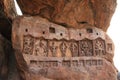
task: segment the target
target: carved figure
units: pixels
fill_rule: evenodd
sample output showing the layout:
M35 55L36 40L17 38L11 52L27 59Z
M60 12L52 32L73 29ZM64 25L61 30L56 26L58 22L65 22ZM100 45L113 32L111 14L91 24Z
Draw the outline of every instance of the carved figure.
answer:
M45 56L47 56L47 48L45 44L45 43L42 42L42 40L38 39L36 41L35 39L34 46L34 55Z
M62 65L65 67L70 67L71 65L70 61L63 61Z
M95 55L100 56L105 54L105 52L104 41L100 39L96 39L98 40L95 40Z
M86 64L87 66L91 66L92 65L92 61L90 60L86 60Z
M66 56L66 52L67 48L66 43L64 41L60 44L60 48L62 55L62 57L65 57Z
M24 35L23 46L23 53L32 55L33 53L33 48L34 40L30 35L26 35L25 37Z
M80 45L79 43L80 47L80 51L79 51L81 56L93 56L93 48L92 41L88 40L84 40L80 41Z
M77 57L78 55L78 47L77 43L74 42L70 44L70 50L72 54L72 57Z
M54 45L56 44L53 42L52 41L52 46L50 46L50 51L52 52L52 56L55 57L56 57L58 47Z
M79 61L76 60L72 61L72 66L78 67L76 66L78 66L78 62Z

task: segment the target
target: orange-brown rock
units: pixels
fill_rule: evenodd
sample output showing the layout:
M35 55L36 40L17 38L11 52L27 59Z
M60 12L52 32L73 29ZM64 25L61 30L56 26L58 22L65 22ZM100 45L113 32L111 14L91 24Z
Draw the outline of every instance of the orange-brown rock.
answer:
M17 17L14 22L13 25L12 34L12 38L13 46L16 52L15 53L17 65L18 65L17 68L19 72L19 76L20 76L22 80L30 80L28 79L35 80L116 80L117 78L117 73L116 69L113 64L114 49L114 45L112 41L105 32L100 29L96 28L92 26L92 27L88 25L84 26L82 29L66 28L63 26L52 23L47 20L42 18L38 16L34 17L30 16L29 17L23 16L21 17Z
M116 6L116 0L17 0L18 3L24 15L38 15L42 17L46 18L53 22L63 25L67 27L81 28L84 26L82 25L88 24L94 26L98 28L100 28L105 31L106 31L109 26L111 18L115 10Z
M16 62L15 58L14 53L11 42L6 39L0 34L0 80L19 80L19 76L16 68Z
M14 5L14 0L0 0L0 17L2 17L11 18L11 19L15 18L16 14L15 3Z

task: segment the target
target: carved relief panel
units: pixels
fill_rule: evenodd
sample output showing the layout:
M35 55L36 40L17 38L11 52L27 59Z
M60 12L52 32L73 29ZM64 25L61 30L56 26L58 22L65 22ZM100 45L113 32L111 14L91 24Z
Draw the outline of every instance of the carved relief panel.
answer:
M38 38L34 38L34 42L33 55L39 56L42 57L47 57L48 53L47 46L47 40L42 39Z
M94 52L95 50L94 55L99 56L105 55L105 41L100 38L99 38L95 40L94 41Z
M32 36L28 35L24 35L23 38L23 53L25 54L32 55L33 53L34 38Z
M93 56L93 44L92 40L85 39L80 41L79 42L79 56Z
M67 53L66 54L68 46L67 45L68 43L64 41L62 41L59 46L61 54L62 57L66 57Z
M49 49L48 47L49 50L48 57L57 57L58 56L57 52L58 53L59 46L57 41L49 41L48 43Z
M78 57L79 53L79 51L78 53L79 49L78 42L76 41L72 42L74 41L71 41L69 47L72 57Z
M113 47L112 41L108 38L104 32L96 28L89 27L81 29L75 29L71 28L69 29L59 25L48 22L42 21L41 19L40 23L38 19L38 22L37 20L35 25L31 25L27 23L31 21L30 18L26 20L30 20L25 23L18 26L20 27L17 28L20 28L19 33L17 32L13 34L19 37L17 37L18 38L21 40L20 45L22 45L21 49L20 49L25 60L30 68L39 69L37 68L43 69L41 68L56 67L60 67L58 66L67 67L76 67L78 68L87 66L91 67L104 65L103 64L103 60L101 59L93 59L96 58L102 58L103 55L106 56L105 54L112 52L114 50ZM13 48L15 45L15 49L18 42L14 42L14 40L17 40L15 36L14 38L13 36ZM107 40L109 40L110 41L106 43ZM15 30L12 31L15 32ZM21 36L18 36L19 34ZM21 33L23 34L20 34ZM18 48L19 50L19 47ZM43 59L44 58L46 59ZM89 58L91 59L88 59Z

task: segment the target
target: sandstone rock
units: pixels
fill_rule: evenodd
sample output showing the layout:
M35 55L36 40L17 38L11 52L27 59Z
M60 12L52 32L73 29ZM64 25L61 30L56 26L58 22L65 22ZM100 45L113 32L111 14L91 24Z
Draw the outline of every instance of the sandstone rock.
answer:
M109 26L111 18L115 10L116 6L116 0L29 0L17 0L18 3L24 15L34 15L34 16L38 15L42 17L46 18L51 21L58 24L63 25L67 27L81 28L85 26L84 25L88 24L94 26L98 28L100 28L105 31L106 31Z
M5 53L5 48L6 44L4 43L7 43L3 40L5 40L0 34L0 79L3 80L7 80L8 72L8 64L7 66L8 62L8 53Z
M14 52L12 46L12 44L6 39L2 36L0 34L0 80L19 80L19 77L17 72L15 59Z
M3 36L9 40L11 40L11 33L12 23L12 19L15 18L16 14L17 16L16 12L14 2L13 0L0 0L0 32Z
M66 28L63 26L52 23L47 20L37 16L33 17L29 16L29 17L24 16L22 17L17 17L14 22L13 25L12 34L12 38L13 46L15 50L15 55L17 63L17 68L19 72L19 76L20 76L22 80L30 80L28 79L37 80L48 80L46 79L55 80L116 80L117 71L113 64L114 49L114 45L112 41L105 32L100 29L96 28L93 26L85 25L83 29Z
M15 0L0 0L0 17L4 17L12 19L15 18L17 13L16 12L14 1Z

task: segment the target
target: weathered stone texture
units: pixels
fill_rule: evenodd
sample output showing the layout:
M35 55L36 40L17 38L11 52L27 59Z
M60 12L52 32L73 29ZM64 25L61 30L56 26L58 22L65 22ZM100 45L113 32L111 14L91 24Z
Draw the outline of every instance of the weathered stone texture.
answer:
M113 64L114 49L114 45L112 41L105 32L104 32L100 29L93 27L89 27L89 25L81 29L68 28L52 23L47 20L37 16L35 17L27 17L23 16L25 17L20 17L16 18L13 25L12 34L12 40L14 49L18 51L15 53L17 61L17 68L21 77L22 80L26 80L30 78L34 80L38 80L44 78L43 80L49 79L56 80L89 80L87 79L94 80L116 80L116 76L117 72Z
M14 54L14 50L13 50L11 42L6 39L0 34L0 80L19 80L19 76L16 68L16 60Z
M0 80L117 80L116 76L117 72L113 64L114 48L113 42L105 32L109 26L110 21L113 14L115 10L116 4L116 0L17 0L18 3L24 15L31 15L28 17L25 16L21 17L16 17L17 14L15 8L14 0L0 0L0 57ZM11 41L11 28L12 30L12 44ZM12 27L12 23L14 19L13 28ZM31 17L35 15L37 17ZM12 47L13 44L13 49Z
M81 28L85 26L82 26L88 24L94 26L98 28L100 28L105 31L108 29L110 22L112 16L115 10L116 6L116 0L29 0L17 0L18 3L24 15L34 15L34 16L38 15L42 17L46 18L51 21L65 26L68 27Z
M0 0L0 32L3 36L9 40L11 39L11 31L12 25L12 21L15 17L17 14L16 15L15 5L13 0Z
M8 72L8 64L7 66L8 62L8 53L5 52L6 48L5 50L6 43L5 39L0 35L0 79L5 80L7 80Z
M16 11L15 7L14 0L0 0L0 17L4 17L13 19L14 18L16 17Z

